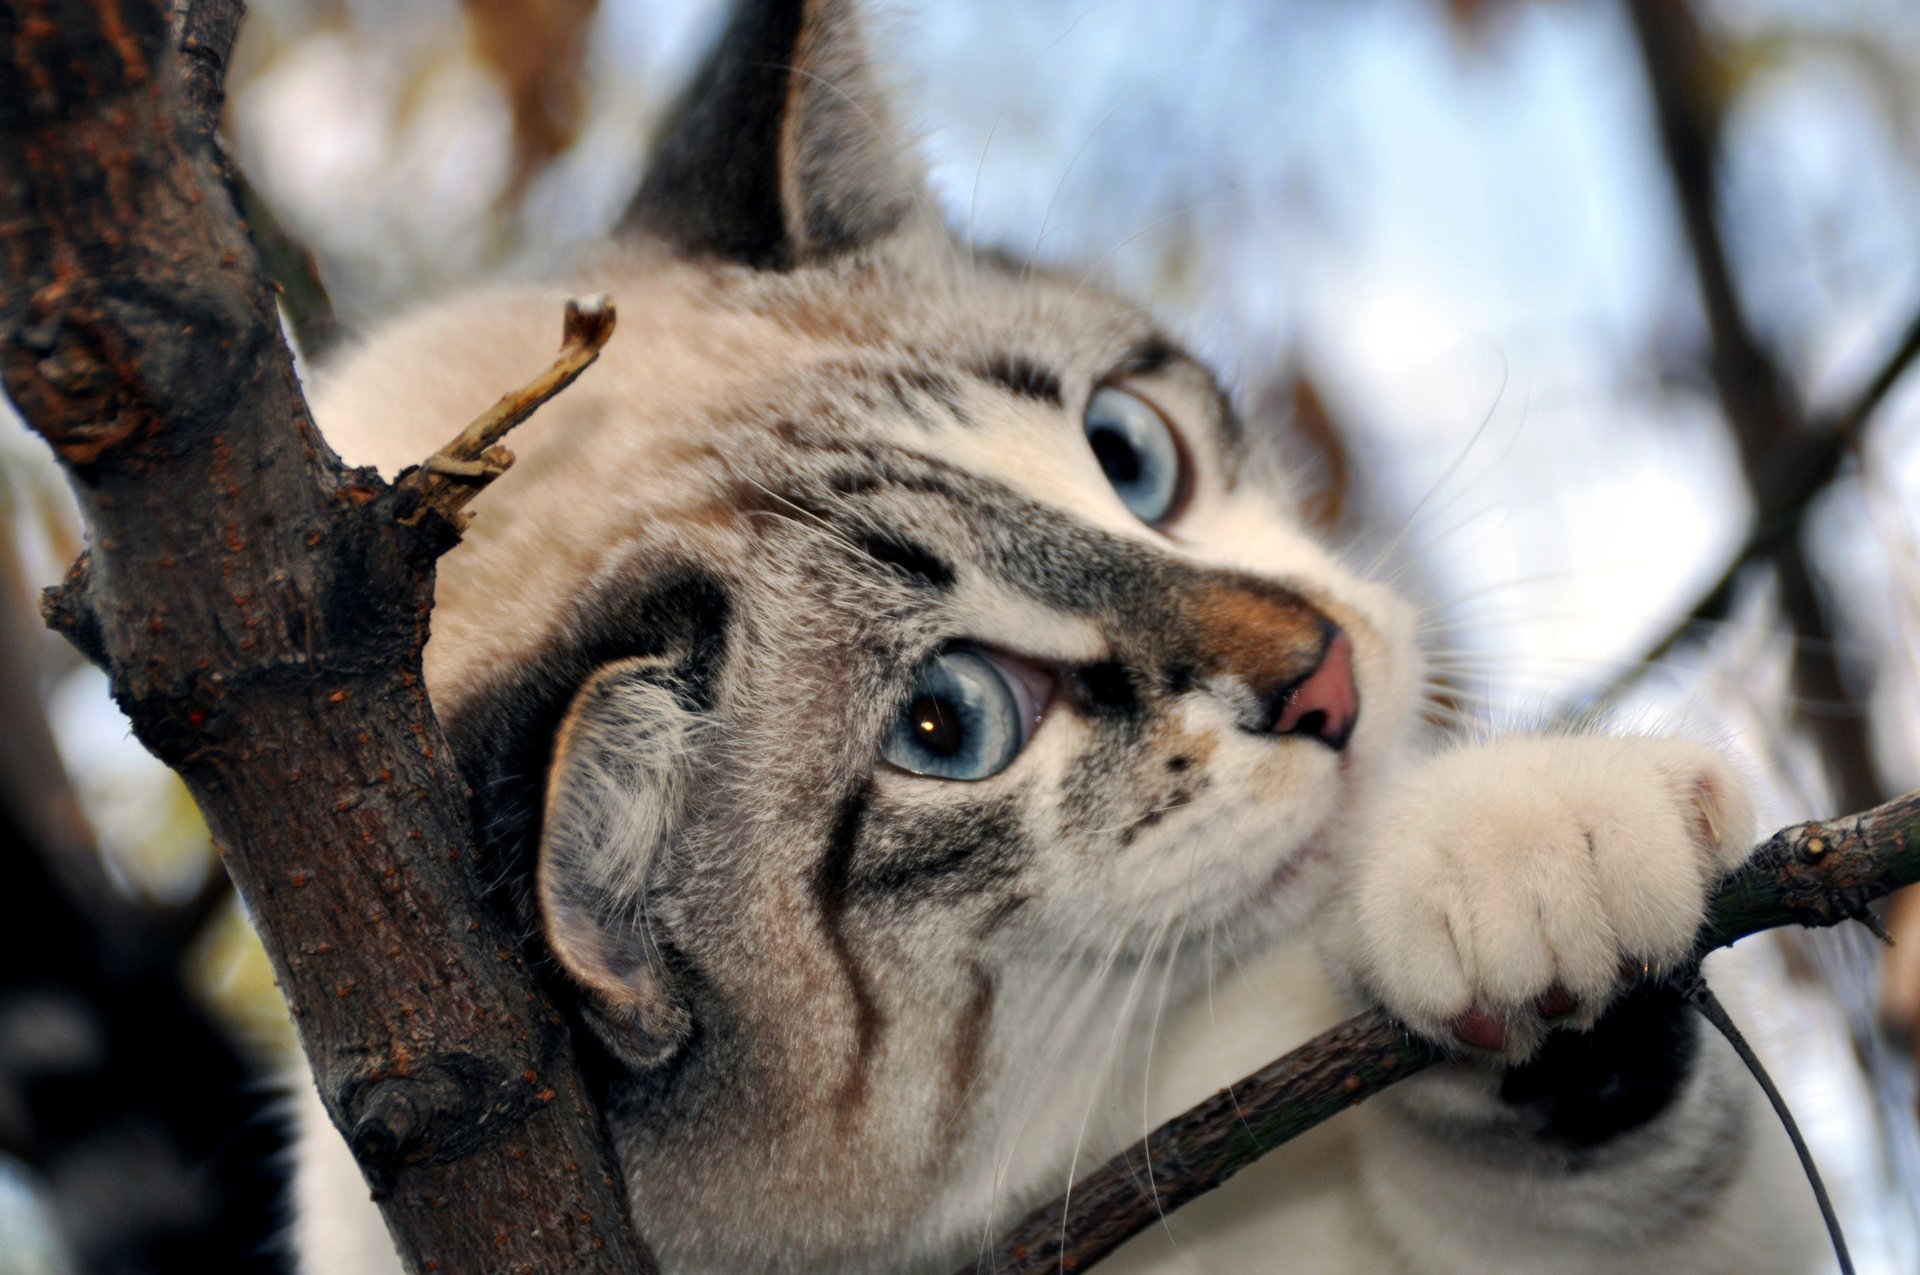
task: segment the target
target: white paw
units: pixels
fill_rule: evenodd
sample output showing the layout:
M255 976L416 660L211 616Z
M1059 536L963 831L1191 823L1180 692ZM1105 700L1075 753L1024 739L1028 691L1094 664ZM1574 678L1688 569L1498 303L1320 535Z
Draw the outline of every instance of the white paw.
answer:
M1712 886L1750 853L1754 815L1747 786L1720 752L1685 740L1579 737L1517 739L1450 753L1426 762L1386 802L1357 866L1352 899L1358 928L1346 950L1361 982L1389 1012L1431 1039L1460 1042L1510 1059L1525 1056L1540 1042L1548 1025L1589 1027L1630 976L1679 961L1689 953Z

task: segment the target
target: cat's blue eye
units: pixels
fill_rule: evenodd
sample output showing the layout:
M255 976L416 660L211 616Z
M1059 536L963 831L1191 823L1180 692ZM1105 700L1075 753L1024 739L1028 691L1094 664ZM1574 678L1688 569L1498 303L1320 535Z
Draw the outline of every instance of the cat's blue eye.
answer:
M1171 517L1180 501L1183 484L1182 452L1167 423L1154 407L1131 393L1112 387L1102 387L1092 395L1084 420L1085 436L1106 477L1131 512L1150 525L1160 525Z
M893 765L916 774L966 781L985 779L1005 769L1026 745L1044 709L1047 689L1033 671L1015 666L1011 661L968 647L955 647L933 656L918 669L911 689L882 746L882 756Z

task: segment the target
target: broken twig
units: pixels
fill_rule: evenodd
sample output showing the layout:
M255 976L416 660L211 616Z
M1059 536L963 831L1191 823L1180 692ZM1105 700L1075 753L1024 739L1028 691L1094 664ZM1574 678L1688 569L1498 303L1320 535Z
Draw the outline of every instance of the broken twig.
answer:
M400 475L394 486L401 494L416 493L419 502L401 521L413 525L432 509L447 519L458 531L471 519L462 508L512 464L515 456L498 442L548 401L572 384L597 358L614 331L616 316L614 304L605 293L566 302L562 348L552 364L536 377L501 398L423 464Z

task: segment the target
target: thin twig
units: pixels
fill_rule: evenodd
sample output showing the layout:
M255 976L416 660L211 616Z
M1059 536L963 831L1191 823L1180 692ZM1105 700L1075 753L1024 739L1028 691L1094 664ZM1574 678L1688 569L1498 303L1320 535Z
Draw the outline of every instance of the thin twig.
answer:
M964 1271L1013 1275L1082 1270L1176 1207L1212 1190L1274 1148L1443 1057L1440 1051L1375 1010L1335 1028L1172 1120L1076 1184L1070 1201L1056 1200L1034 1211L1009 1230L997 1248ZM1920 791L1853 816L1796 825L1779 831L1717 889L1696 944L1696 958L1759 931L1785 925L1830 926L1856 917L1868 903L1920 878Z
M1686 995L1697 1011L1727 1040L1760 1086L1793 1145L1812 1190L1829 1234L1842 1275L1854 1275L1854 1268L1839 1220L1815 1161L1786 1102L1758 1057L1721 1003L1696 968L1686 981Z
M562 349L547 370L505 395L420 466L405 471L394 483L400 494L417 494L418 504L400 520L412 526L432 509L460 529L471 516L460 512L469 501L513 463L513 454L498 443L506 434L567 387L595 362L615 328L616 310L605 293L566 302Z
M1920 314L1916 314L1880 368L1846 408L1830 416L1833 432L1843 437L1856 439L1890 392L1897 385L1920 356Z

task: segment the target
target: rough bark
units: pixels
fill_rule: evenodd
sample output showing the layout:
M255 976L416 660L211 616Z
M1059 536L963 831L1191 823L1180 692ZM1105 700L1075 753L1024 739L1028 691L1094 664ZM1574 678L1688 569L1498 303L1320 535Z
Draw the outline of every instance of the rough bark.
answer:
M48 620L104 667L142 742L185 778L261 931L330 1113L353 1143L412 1270L645 1271L652 1265L627 1225L620 1172L572 1054L566 1027L529 969L510 923L489 903L469 824L467 797L420 680L436 559L458 536L437 510L409 524L420 495L341 464L312 425L281 336L271 291L218 173L207 126L183 85L164 0L7 0L0 4L0 382L24 419L52 445L73 480L92 547L45 603Z
M1440 1059L1443 1053L1375 1010L1331 1030L1180 1115L1075 1184L1070 1194L1034 1210L961 1275L1022 1275L1085 1269L1180 1205L1218 1187L1254 1161L1316 1125ZM1920 878L1920 793L1912 793L1859 815L1801 824L1781 830L1757 848L1749 863L1719 886L1696 945L1697 958L1759 931L1784 925L1829 926L1851 919L1870 920L1867 904Z

